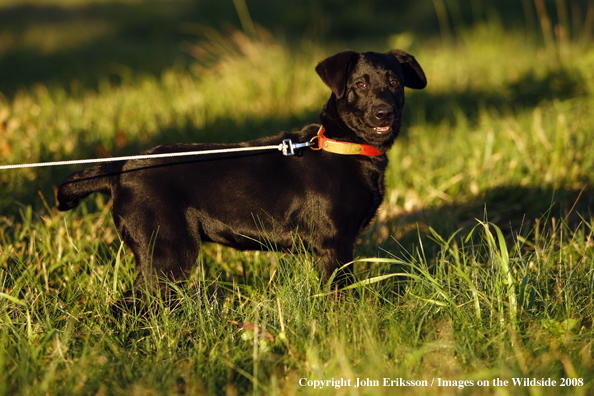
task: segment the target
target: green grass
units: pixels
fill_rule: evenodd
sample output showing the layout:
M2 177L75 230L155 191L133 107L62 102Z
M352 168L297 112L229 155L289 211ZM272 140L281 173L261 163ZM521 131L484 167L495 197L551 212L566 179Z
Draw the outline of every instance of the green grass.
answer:
M154 301L160 309L143 314L121 313L113 306L135 279L134 258L121 243L111 220L110 204L98 196L89 198L71 213L57 212L52 188L74 167L0 172L0 395L75 394L346 394L589 395L594 391L594 239L591 132L594 121L594 62L587 7L582 14L572 9L568 36L542 23L548 18L564 21L560 0L551 16L534 11L532 31L528 13L525 28L511 28L496 18L443 30L448 19L456 20L455 2L446 3L440 36L424 37L408 32L350 44L363 50L399 47L412 52L425 70L429 83L426 91L408 91L403 133L391 150L386 199L376 218L357 244L357 287L339 293L320 282L313 257L301 248L293 255L262 252L239 252L206 243L189 281L176 286L168 301ZM134 67L111 65L118 78L90 76L90 80L33 82L15 90L11 84L0 98L0 151L3 164L130 154L160 143L186 141L238 141L296 128L315 119L329 93L315 74L314 65L340 45L309 39L281 40L259 27L255 37L236 31L200 27L200 39L181 45L194 58L186 65ZM302 378L312 381L382 379L427 380L433 387L326 387L321 390L299 385ZM64 40L76 49L104 34L99 23L69 42L70 21L64 29L39 27L45 40L29 41L41 46ZM512 378L556 379L557 387L514 387ZM561 378L581 379L582 386L561 387ZM439 381L473 381L463 386L436 386ZM82 2L48 1L75 8ZM19 47L2 47L10 57ZM495 378L508 382L508 386L495 386Z

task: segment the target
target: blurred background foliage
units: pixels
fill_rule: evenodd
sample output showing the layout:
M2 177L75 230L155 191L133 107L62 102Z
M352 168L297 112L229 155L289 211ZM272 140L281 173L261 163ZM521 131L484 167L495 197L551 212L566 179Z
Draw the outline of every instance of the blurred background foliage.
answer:
M7 99L13 97L19 88L27 88L36 83L60 86L72 92L83 89L96 88L103 79L117 84L135 74L160 75L164 70L176 66L184 67L194 60L187 53L187 43L194 44L205 26L224 31L243 28L247 33L253 33L254 24L264 28L276 37L282 37L287 44L299 46L304 39L338 50L347 47L357 50L384 49L393 44L408 47L435 39L445 42L457 39L458 34L486 21L495 22L507 31L526 31L544 41L576 39L586 41L591 38L594 21L592 5L588 0L502 0L498 1L478 0L402 0L397 2L385 0L296 0L289 2L275 2L256 0L177 0L3 0L0 6L0 90Z

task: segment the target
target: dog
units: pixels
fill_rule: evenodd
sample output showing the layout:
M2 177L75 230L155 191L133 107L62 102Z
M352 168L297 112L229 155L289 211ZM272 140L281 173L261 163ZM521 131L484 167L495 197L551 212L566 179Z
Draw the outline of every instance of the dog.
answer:
M212 242L241 250L268 250L291 251L298 237L316 257L323 280L342 285L348 283L350 271L348 265L340 277L334 271L353 260L356 239L372 220L385 195L384 177L388 161L386 154L399 132L405 98L404 87L423 90L427 83L424 71L412 55L399 50L359 53L348 50L329 57L316 65L316 72L332 92L320 115L319 123L312 123L293 133L285 133L237 144L172 144L155 147L141 154L157 154L282 144L287 138L294 142L312 142L314 146L296 149L298 155L284 156L277 151L213 154L187 157L129 160L100 165L66 176L57 191L58 209L64 211L74 208L82 198L98 191L112 198L113 220L120 236L134 254L138 271L133 290L163 290L166 281L180 281L186 277L198 259L201 242Z

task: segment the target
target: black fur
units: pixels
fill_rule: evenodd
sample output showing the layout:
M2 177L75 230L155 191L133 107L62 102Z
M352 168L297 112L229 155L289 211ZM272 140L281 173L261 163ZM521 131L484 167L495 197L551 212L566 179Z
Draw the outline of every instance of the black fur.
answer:
M342 264L352 261L356 238L371 221L384 197L384 174L388 161L386 155L376 156L343 155L303 148L297 156L284 156L277 151L164 159L132 160L97 166L68 176L60 185L58 193L59 210L69 210L76 206L81 198L98 191L112 197L114 222L121 237L134 253L139 273L135 288L157 287L162 276L178 281L187 275L197 260L201 241L213 242L243 250L261 250L272 246L279 250L291 250L297 237L311 248L319 260L319 266L325 281ZM401 51L394 50L385 54L369 52L361 54L350 51L339 53L319 63L315 70L333 92L319 117L328 137L342 141L370 144L385 152L391 147L399 131L404 100L404 86L420 89L426 86L425 74L413 57ZM278 144L285 138L296 142L306 142L316 135L320 124L309 124L297 133L285 133L240 144L173 144L156 147L144 153L161 153Z

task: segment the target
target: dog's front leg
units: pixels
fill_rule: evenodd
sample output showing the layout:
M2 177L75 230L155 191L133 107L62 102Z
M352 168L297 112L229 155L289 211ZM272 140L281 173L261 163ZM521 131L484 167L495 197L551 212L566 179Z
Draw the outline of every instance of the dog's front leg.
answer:
M354 243L347 242L343 242L318 252L317 253L321 273L324 283L326 283L330 280L332 280L332 288L341 288L354 282L352 267L352 265L345 265L352 262L354 258Z

